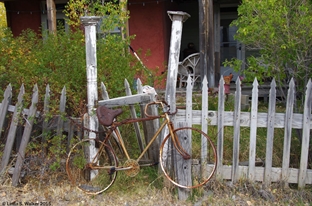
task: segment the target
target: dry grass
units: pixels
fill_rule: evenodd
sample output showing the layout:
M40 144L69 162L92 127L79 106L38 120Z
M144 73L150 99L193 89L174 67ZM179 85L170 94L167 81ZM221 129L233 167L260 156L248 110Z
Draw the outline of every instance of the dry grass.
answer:
M311 188L303 190L284 188L279 184L275 184L271 187L263 190L260 184L243 181L233 184L230 182L220 182L213 180L204 187L193 191L192 195L188 200L182 201L178 200L175 189L170 189L153 184L160 179L159 177L148 178L144 171L141 176L132 178L121 176L119 181L105 193L95 196L86 195L69 184L66 174L63 172L56 172L37 177L37 176L26 175L19 187L11 187L11 177L7 174L2 176L2 183L0 186L0 200L8 204L31 203L44 203L46 205L124 205L130 206L139 205L192 205L198 206L203 205L309 205L312 201L312 197Z

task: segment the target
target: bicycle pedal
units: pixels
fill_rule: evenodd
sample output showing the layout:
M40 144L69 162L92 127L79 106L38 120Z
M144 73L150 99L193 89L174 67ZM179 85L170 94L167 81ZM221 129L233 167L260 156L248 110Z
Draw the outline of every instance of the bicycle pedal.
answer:
M110 168L110 170L108 172L109 175L113 175L114 174L116 170L115 167L114 167Z

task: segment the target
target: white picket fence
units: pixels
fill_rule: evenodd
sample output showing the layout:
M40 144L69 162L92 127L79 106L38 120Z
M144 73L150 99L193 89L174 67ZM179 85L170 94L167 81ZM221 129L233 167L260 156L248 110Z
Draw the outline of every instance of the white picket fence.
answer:
M269 108L267 113L262 113L258 112L258 83L256 79L253 82L251 106L250 112L241 112L241 105L242 89L239 77L236 82L236 90L234 95L235 105L234 111L225 111L225 103L224 82L222 77L219 82L218 105L218 111L210 111L208 103L208 82L204 78L202 93L202 110L192 110L193 103L192 99L193 95L192 82L191 78L187 79L186 96L186 110L179 110L175 118L176 123L181 122L188 122L188 125L201 125L202 130L208 134L209 126L216 126L218 131L217 136L217 144L218 162L216 174L217 179L221 180L223 179L235 182L241 179L247 179L251 181L256 181L263 182L263 185L267 186L274 182L283 182L286 186L289 183L297 183L299 187L303 187L307 184L312 184L312 170L308 168L308 160L310 140L311 118L311 81L308 82L305 95L304 110L303 114L294 113L293 109L295 98L295 85L292 79L289 85L286 107L286 113L278 113L275 111L276 103L276 85L274 79L271 83L271 87L269 95ZM274 128L284 128L284 137L283 160L281 168L272 167ZM302 129L302 140L300 166L299 168L290 168L290 158L292 129ZM266 145L266 154L264 167L260 167L256 166L256 154L257 128L262 127L267 128ZM239 165L240 131L241 127L250 127L249 148L249 160L247 166L243 166ZM231 165L223 165L224 141L224 126L233 126L233 156Z
M303 114L294 113L293 110L295 98L295 86L293 80L289 83L289 86L285 113L279 113L275 112L276 100L276 87L274 79L272 82L269 97L269 108L267 113L258 112L258 83L256 79L253 84L251 107L250 112L241 112L241 103L242 90L239 78L236 83L236 90L234 95L235 105L234 111L225 111L225 98L223 77L218 84L220 85L218 96L218 111L209 110L208 99L208 83L206 79L203 80L201 110L193 110L193 89L191 76L187 79L185 109L180 109L173 119L176 124L201 125L201 129L207 134L211 126L217 127L217 144L218 164L216 173L216 177L221 180L230 180L235 182L241 179L247 179L251 181L258 181L267 186L274 182L294 183L303 188L307 184L312 184L312 170L309 169L308 160L310 140L311 118L311 81L309 81L306 88L304 108ZM102 99L98 103L110 106L128 105L134 119L137 112L132 105L138 103L141 107L141 115L145 103L154 101L154 96L142 93L142 85L139 80L138 94L131 95L131 88L125 79L126 96L112 99L109 98L104 84L101 85ZM18 116L22 111L28 118L24 131L24 140L28 140L32 129L33 118L37 113L35 105L38 97L38 90L35 85L34 90L32 105L28 110L23 111L18 109L9 104L9 100L12 96L11 91L11 87L9 86L4 96L0 109L0 127L2 128L6 112L14 112L14 116ZM282 168L272 167L274 128L284 128L284 138L283 157ZM290 162L291 141L292 135L292 129L302 129L302 142L299 168L290 168ZM260 167L255 165L256 161L256 156L257 128L267 128L265 165ZM249 160L247 166L243 166L239 165L240 141L240 129L244 127L250 127L249 146ZM233 127L233 153L232 164L223 165L224 131L224 126L229 126ZM138 126L134 125L137 131L138 141L141 150L145 147L141 144L144 138L148 138L159 125L157 121L150 121L144 127L144 136L141 135ZM6 144L7 149L2 158L1 171L6 167L8 158L10 155L15 134L16 122L13 117L12 125L8 136L12 136ZM17 161L14 176L14 185L17 185L19 174L21 170L22 161ZM148 158L157 159L158 155L158 146L156 143L149 152ZM66 97L65 87L62 92L60 111L63 111L65 107ZM65 126L60 117L57 125L63 125L57 127L60 132L69 126ZM24 155L25 148L28 141L22 141L19 153ZM48 86L45 101L48 106L49 92L49 88ZM21 86L21 93L18 98L21 103L24 90ZM69 131L68 138L70 139L73 133ZM43 125L43 130L48 127ZM172 89L171 92L176 93Z

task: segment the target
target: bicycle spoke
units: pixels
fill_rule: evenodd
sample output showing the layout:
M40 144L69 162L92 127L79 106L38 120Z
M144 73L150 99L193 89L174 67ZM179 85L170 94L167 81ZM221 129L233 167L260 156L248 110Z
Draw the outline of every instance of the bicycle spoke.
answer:
M170 134L165 138L161 145L160 152L160 159L161 167L166 176L173 184L182 188L194 188L202 186L208 182L212 177L215 171L216 167L217 159L215 147L209 137L204 133L202 131L195 128L187 127L183 127L185 128L180 128L173 131L174 135L176 135L176 144L172 141L173 139ZM190 158L185 158L186 153Z
M95 159L89 157L89 146L97 144L101 146L102 142L90 139L84 139L78 143L73 146L68 156L66 163L66 167L67 173L72 184L76 186L81 190L89 194L98 194L103 192L109 188L114 182L118 173L114 170L117 166L117 160L113 151L109 146L105 145L104 146L100 152L99 150L96 160L92 161L89 159Z

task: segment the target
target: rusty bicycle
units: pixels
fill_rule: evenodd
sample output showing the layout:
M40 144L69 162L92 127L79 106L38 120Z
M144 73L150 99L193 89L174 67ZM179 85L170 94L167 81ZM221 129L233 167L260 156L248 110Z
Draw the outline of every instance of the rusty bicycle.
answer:
M99 194L107 190L113 184L116 179L118 172L123 171L129 176L134 177L140 171L140 167L154 165L158 164L158 162L148 163L141 163L141 159L151 146L154 141L160 136L162 130L167 126L166 133L168 133L160 145L159 151L159 163L162 170L168 180L178 187L192 189L202 186L208 182L212 177L216 169L217 161L217 156L215 147L208 135L199 129L192 127L183 127L175 129L173 124L170 119L170 115L175 114L170 112L170 106L164 101L159 101L146 104L144 111L146 118L140 118L126 119L122 121L117 121L117 116L122 113L122 109L113 109L103 106L99 106L96 111L99 122L107 129L104 139L97 138L93 139L84 139L73 145L68 155L66 162L66 170L71 183L86 193L93 195ZM131 158L119 131L118 127L124 124L152 120L161 118L163 120L159 128L138 157ZM121 158L116 156L116 149L109 143L113 138L118 140L120 149L126 158L119 167ZM171 169L178 164L187 170L187 166L191 169L191 173L181 175ZM147 111L151 105L160 106L161 113L156 116L149 115ZM188 139L188 145L182 144ZM93 152L91 148L95 148Z

